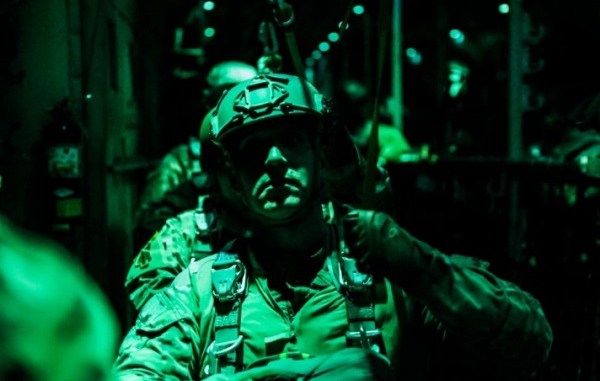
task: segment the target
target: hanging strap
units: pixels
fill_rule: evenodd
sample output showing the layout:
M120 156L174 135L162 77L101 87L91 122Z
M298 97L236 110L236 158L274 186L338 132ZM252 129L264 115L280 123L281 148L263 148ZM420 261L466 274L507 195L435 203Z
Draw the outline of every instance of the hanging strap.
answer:
M201 145L200 140L194 136L189 138L188 145L188 151L191 163L192 172L192 176L199 174L202 170L200 165Z
M387 48L387 42L392 9L390 0L384 0L379 4L378 24L379 28L378 41L378 53L376 87L374 97L374 104L371 128L368 144L366 166L363 187L364 208L373 208L375 204L377 173L377 163L379 155L379 107L383 74L385 55Z
M214 253L213 243L213 239L218 233L218 225L214 211L206 207L205 202L208 196L203 195L198 197L198 207L194 210L193 214L195 230L195 234L192 249L192 258L198 260L208 256Z
M241 305L247 293L248 280L246 267L235 253L219 252L212 266L211 274L214 302L216 315L213 332L214 339L207 349L209 364L205 374L210 375L219 373L229 375L243 369L243 337L240 333L241 321ZM348 321L348 329L346 333L347 346L364 348L382 354L386 354L381 331L377 327L375 319L374 296L374 284L372 275L361 273L356 266L356 260L348 256L348 251L342 239L340 239L340 250L332 257L334 266L329 266L334 275L334 280L339 286L340 291L345 297Z
M334 255L334 280L339 286L340 292L344 295L346 306L348 322L348 329L346 333L346 341L348 347L358 347L386 355L386 353L381 331L376 324L375 318L374 295L374 284L372 275L360 272L356 264L356 259L349 257L349 251L339 231L340 237L339 239L340 245L337 255Z
M294 31L292 28L295 17L292 6L284 0L269 0L269 3L272 9L274 22L277 24L284 33L291 60L297 75L301 78L306 79L305 70L301 58Z
M377 326L375 320L373 281L371 276L360 273L356 267L356 260L352 258L341 256L338 265L338 279L340 283L341 290L345 297L348 321L348 329L346 333L346 342L349 347L359 347L373 351L378 353L385 354L385 348L380 330Z
M214 326L214 339L207 349L209 362L206 374L232 374L242 369L243 357L243 338L240 332L242 302L247 293L247 285L248 281L246 268L239 258L237 254L220 252L214 262L211 271L213 293L216 316Z

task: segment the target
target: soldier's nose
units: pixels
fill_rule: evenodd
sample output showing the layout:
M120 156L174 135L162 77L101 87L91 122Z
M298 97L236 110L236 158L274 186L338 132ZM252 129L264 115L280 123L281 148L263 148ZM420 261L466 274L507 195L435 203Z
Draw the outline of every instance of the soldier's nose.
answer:
M265 166L267 170L267 173L271 176L283 176L287 170L288 162L282 153L280 149L276 146L272 146L269 151L265 162Z

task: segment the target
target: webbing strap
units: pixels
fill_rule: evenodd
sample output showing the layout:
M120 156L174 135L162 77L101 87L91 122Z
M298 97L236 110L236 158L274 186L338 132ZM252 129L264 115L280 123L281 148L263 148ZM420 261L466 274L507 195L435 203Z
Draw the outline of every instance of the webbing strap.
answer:
M386 354L381 332L376 323L375 318L374 295L374 286L373 277L369 274L365 274L359 271L356 265L356 259L349 257L349 250L346 246L342 235L343 231L338 231L340 246L338 251L334 257L336 272L334 279L339 286L340 292L344 295L347 313L348 323L348 329L346 333L346 339L348 347L359 347L377 352L377 353Z
M214 339L207 350L209 358L209 367L205 373L209 374L232 374L241 369L243 360L243 339L240 334L241 316L241 308L242 302L247 292L247 276L245 267L236 254L219 252L213 264L211 276L212 280L215 311L215 319L213 331Z
M284 0L269 0L270 4L272 8L274 21L284 32L291 60L297 75L301 78L306 79L305 69L304 68L299 51L295 34L292 28L295 17L292 6Z
M218 374L233 374L242 369L243 359L243 338L240 334L241 320L241 308L242 302L247 292L247 275L245 266L240 260L237 254L219 252L212 268L212 278L214 301L216 315L213 329L214 339L207 351L209 358L209 365L205 375ZM381 332L376 325L374 303L374 288L371 276L358 272L355 260L342 254L348 254L343 250L339 250L332 258L335 262L334 280L339 286L340 290L345 297L348 321L348 329L346 333L347 345L372 350L378 353L386 354ZM345 248L342 241L341 247Z
M192 249L192 258L197 259L201 259L213 253L214 253L212 242L213 236L217 234L217 222L213 212L205 210L204 203L205 196L200 196L197 209L193 213L194 218L195 234Z
M376 325L373 299L372 295L367 297L371 301L365 301L360 304L355 303L355 299L347 296L345 299L348 319L348 330L346 333L346 338L348 346L356 347L360 347L364 349L368 349L378 353L385 354L385 347L383 341L381 332ZM371 289L366 293L372 294ZM360 299L366 298L363 294Z
M376 79L376 87L374 97L374 103L371 128L368 144L366 166L363 186L364 208L372 208L375 204L375 192L377 168L377 163L379 155L379 107L385 55L387 48L387 40L391 16L391 6L392 4L390 0L380 1L378 27L379 25L378 46L378 55ZM402 108L402 105L397 106Z
M361 278L356 276L356 268L352 263L353 259L349 261L350 258L340 258L339 264L340 268L340 281L341 290L345 297L345 301L348 321L348 330L346 333L346 339L348 347L360 347L364 349L372 350L378 353L385 354L385 347L383 341L381 332L377 327L375 319L374 296L374 287L371 276L363 275L364 282L360 283L355 282ZM353 271L355 276L349 276Z
M201 165L200 167L201 144L198 138L194 137L190 137L188 144L188 151L190 159L191 165L191 173L192 177L196 176L202 172Z

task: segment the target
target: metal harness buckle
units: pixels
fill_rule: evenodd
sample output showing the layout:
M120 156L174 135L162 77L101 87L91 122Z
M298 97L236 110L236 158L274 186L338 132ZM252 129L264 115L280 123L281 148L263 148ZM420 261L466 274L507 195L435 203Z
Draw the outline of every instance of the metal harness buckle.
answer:
M346 293L359 293L364 292L373 285L373 279L371 275L361 273L357 268L356 263L356 259L341 255L339 258L338 263L338 280L341 287Z
M381 353L383 348L379 347L382 343L382 334L380 330L376 328L372 330L366 330L363 324L361 323L358 331L346 331L346 338L348 342L356 343L356 342L360 343L360 347L364 349L369 349L375 351L373 352Z
M205 373L209 375L219 373L220 371L221 363L220 358L229 353L238 349L241 344L243 340L243 336L239 335L236 339L229 341L218 343L215 341L212 342L207 349L208 359L209 359L208 368Z
M220 302L230 302L245 294L247 290L247 273L246 268L238 258L214 262L212 270L212 276L213 296Z

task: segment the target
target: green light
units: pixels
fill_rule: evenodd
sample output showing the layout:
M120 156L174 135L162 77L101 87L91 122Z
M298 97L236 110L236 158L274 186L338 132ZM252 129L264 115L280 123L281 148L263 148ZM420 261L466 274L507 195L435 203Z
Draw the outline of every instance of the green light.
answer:
M458 96L465 92L467 78L469 75L470 71L468 67L462 63L454 60L448 61L448 78L450 85L448 91L449 96L453 98Z
M532 256L532 257L529 258L528 263L531 267L536 267L538 263L537 260L537 258Z
M210 27L209 27L204 30L204 36L208 38L213 38L216 32L214 28Z
M356 15L360 15L364 14L365 10L365 8L361 5L355 5L352 10L352 12Z
M462 89L462 84L458 83L454 83L450 84L448 91L449 96L452 98L457 98L460 93Z
M316 50L312 52L312 58L314 58L316 60L320 59L322 57L322 53L320 51Z
M322 42L318 45L318 49L323 52L326 52L330 50L330 44L326 42Z
M215 3L212 1L207 1L203 3L203 9L206 11L210 11L214 10L215 6Z
M413 65L420 65L422 61L422 56L420 52L416 49L411 47L408 47L405 52L408 59L408 62Z
M533 157L541 157L542 153L541 148L539 145L532 145L530 148L530 155Z
M328 40L333 43L339 41L339 34L335 32L332 32L328 34Z
M465 38L465 36L463 32L461 30L457 29L451 29L449 32L449 36L456 44L460 44L464 42Z
M504 14L508 14L510 9L509 4L503 3L499 5L498 8L499 13Z

